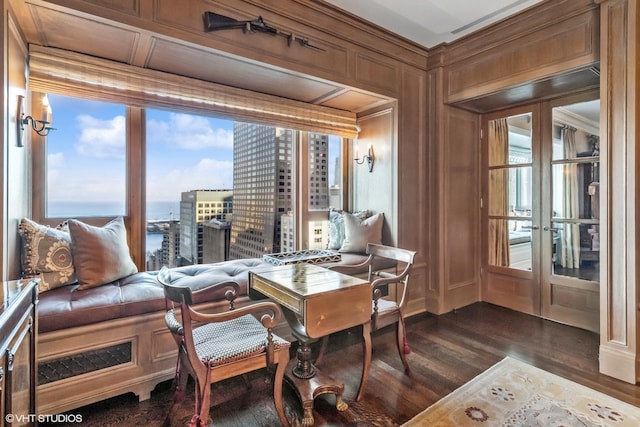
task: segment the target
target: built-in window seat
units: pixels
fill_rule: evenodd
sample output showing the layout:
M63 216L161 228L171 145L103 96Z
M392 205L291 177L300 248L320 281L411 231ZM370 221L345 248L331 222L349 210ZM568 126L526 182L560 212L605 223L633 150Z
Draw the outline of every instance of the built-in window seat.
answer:
M173 377L176 363L176 346L164 322L165 304L163 291L156 279L156 272L139 272L104 285L81 291L77 285L71 284L43 292L38 305L39 329L37 354L38 362L38 413L59 413L128 392L133 392L142 400L149 398L151 392L157 384ZM171 268L173 282L191 288L194 292L194 299L200 310L207 311L227 310L229 305L225 295L230 286L225 286L199 293L195 291L216 283L232 282L237 284L236 307L252 302L247 293L248 272L274 266L258 258L208 264ZM335 267L345 263L358 264L367 259L365 254L342 254L341 261L327 264ZM288 331L278 332L282 335L291 335ZM360 274L367 275L365 268Z

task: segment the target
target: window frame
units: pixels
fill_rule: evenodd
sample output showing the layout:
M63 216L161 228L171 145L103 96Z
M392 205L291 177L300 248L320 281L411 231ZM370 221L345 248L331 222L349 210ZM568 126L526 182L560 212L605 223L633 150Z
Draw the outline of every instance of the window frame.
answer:
M126 146L126 166L125 223L130 253L139 271L146 271L146 111L145 107L123 104L125 108ZM309 131L305 130L297 130L298 135L294 149L294 167L296 171L293 186L294 196L293 200L295 220L294 227L296 248L308 247L309 222L321 219L328 220L328 209L310 210L308 206L308 189L306 185L302 185L308 177L309 133L327 133L322 130ZM46 150L46 137L33 136L32 173L32 216L35 221L54 227L69 218L46 217L46 179L47 173ZM343 207L349 199L349 164L346 160L349 138L342 136L341 141L341 155L343 159L341 163L343 181L341 191ZM102 226L111 220L113 216L97 217L86 217L78 216L77 219L95 226ZM196 112L176 105L173 112L205 115L203 111ZM64 96L74 96L79 98L101 100L98 94L86 97L55 92ZM37 103L44 93L32 92L32 99ZM118 103L110 98L103 101ZM43 105L34 105L34 111L39 108ZM209 116L216 116L215 112L209 112Z

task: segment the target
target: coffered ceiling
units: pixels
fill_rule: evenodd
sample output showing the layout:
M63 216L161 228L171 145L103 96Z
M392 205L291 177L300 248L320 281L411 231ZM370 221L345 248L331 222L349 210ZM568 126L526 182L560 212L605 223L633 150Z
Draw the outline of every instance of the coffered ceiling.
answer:
M246 89L257 92L358 113L389 102L390 98L371 92L364 91L282 68L270 66L192 43L187 43L155 33L151 30L138 28L64 8L42 0L13 0L11 4L15 12L19 30L29 44L57 48L164 72ZM321 0L344 9L346 13L358 16L428 48L440 43L452 41L482 27L532 6L541 0L484 0L480 1L458 0L396 0L392 2L385 0Z

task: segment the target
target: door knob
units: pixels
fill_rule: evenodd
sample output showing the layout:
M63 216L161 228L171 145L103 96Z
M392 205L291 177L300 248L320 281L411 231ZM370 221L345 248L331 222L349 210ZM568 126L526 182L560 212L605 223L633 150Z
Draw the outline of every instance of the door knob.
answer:
M562 229L553 227L545 226L543 228L544 231L550 231L555 233L561 231L561 230Z

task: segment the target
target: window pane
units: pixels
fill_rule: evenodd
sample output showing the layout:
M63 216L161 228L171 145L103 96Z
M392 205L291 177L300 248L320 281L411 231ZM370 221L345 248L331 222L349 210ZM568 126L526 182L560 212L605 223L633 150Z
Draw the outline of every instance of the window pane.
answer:
M309 133L309 158L308 207L309 210L327 210L329 207L329 166L328 162L329 146L329 135L313 133Z
M531 113L521 115L513 116L504 119L500 119L489 121L489 137L491 142L489 145L489 166L501 166L528 163L532 163L531 117Z
M53 218L117 216L126 213L126 145L125 106L121 105L56 95L48 95L48 101L55 119L54 130L48 134L46 144L46 216Z
M342 179L341 138L329 135L309 133L309 159L305 162L295 162L298 131L289 129L158 110L147 110L147 269L157 269L164 265L169 266L217 262L232 259L260 257L268 253L295 250L294 181L296 164L309 169L309 210L327 211L334 196L337 203L342 200L340 184ZM326 234L327 221L316 221L309 231L318 234L309 239L309 247L323 247L322 237ZM334 192L328 190L333 178Z
M280 239L285 238L284 246L291 247L294 241L293 234L294 230L292 216L287 214L293 210L293 155L297 132L293 130L255 124L234 122L234 175L233 184L234 209L230 240L230 259L261 257L264 254L279 252L283 243Z
M599 99L587 102L574 104L569 106L557 107L553 108L553 160L572 159L591 156L598 157L600 149L599 146L599 117L583 117L577 116L576 111L599 111Z
M532 193L533 189L532 180L532 169L529 165L520 167L504 168L493 169L489 171L489 215L502 216L530 216L532 205Z
M329 148L328 155L329 161L328 165L329 171L329 206L334 209L339 210L343 209L342 200L343 202L343 173L342 150L342 138L335 136L329 136Z
M525 220L520 221L515 219L511 220L489 219L488 260L489 265L499 266L525 270L531 270L532 262L531 229L531 221Z
M594 224L574 223L554 223L551 231L553 232L552 249L553 274L574 277L586 280L599 281L599 262L600 246L599 225Z
M146 243L147 259L147 269L154 270L164 265L173 266L207 262L216 262L225 260L228 249L229 220L232 208L233 164L233 121L167 111L148 109L147 114L146 136L147 170L147 239Z
M593 179L594 173L597 173L599 162L592 163L579 163L557 164L552 165L553 212L553 218L580 219L599 219L599 182Z

